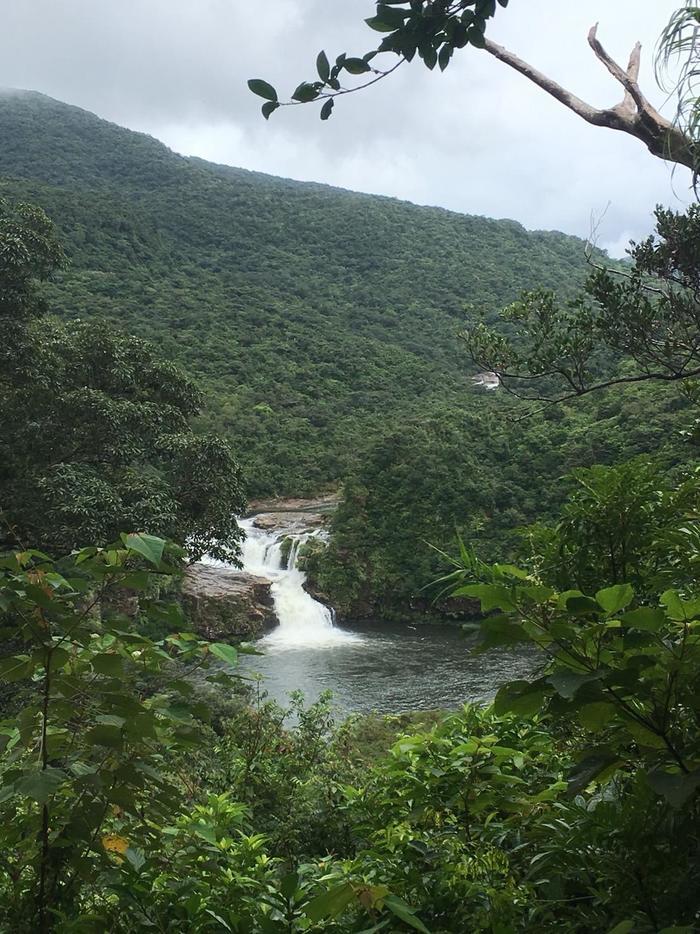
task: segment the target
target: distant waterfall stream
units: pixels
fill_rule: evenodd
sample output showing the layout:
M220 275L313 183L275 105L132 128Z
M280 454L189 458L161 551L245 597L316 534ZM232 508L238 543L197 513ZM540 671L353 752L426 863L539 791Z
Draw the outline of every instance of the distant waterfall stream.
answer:
M288 647L310 647L358 640L357 636L334 626L333 611L314 599L304 588L305 574L298 566L298 556L300 547L309 540L320 535L320 531L300 531L293 528L278 528L274 530L265 530L255 527L253 519L246 519L239 522L246 535L241 556L244 571L272 580L272 591L275 613L280 623L264 640L265 646ZM286 562L283 557L283 545L288 538L291 542Z

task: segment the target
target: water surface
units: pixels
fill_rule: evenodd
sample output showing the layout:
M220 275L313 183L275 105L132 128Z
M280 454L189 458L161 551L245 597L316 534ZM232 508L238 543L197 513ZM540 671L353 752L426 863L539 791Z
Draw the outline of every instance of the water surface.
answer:
M324 689L333 691L335 708L339 714L374 711L391 713L440 708L455 708L468 701L483 701L491 698L501 683L530 675L537 663L537 656L532 651L495 651L475 656L470 653L475 644L474 635L466 636L460 628L441 625L408 626L396 623L369 622L350 626L337 627L342 633L355 636L353 640L322 643L314 646L275 642L275 633L256 644L265 655L241 657L240 672L248 677L258 672L269 697L285 705L290 691L302 689L308 701L315 700Z
M263 656L241 656L240 673L249 678L259 677L268 696L285 706L290 692L301 690L310 703L324 691L333 691L335 711L340 715L356 712L400 713L415 710L456 708L466 702L489 700L502 682L527 676L537 665L537 655L526 650L496 651L476 656L472 654L476 639L457 626L369 622L352 625L335 625L332 611L315 600L304 590L305 576L297 561L300 546L310 538L323 537L323 530L306 527L304 517L292 513L280 527L258 529L253 518L240 521L246 535L241 555L245 572L264 576L273 582L271 590L279 625L256 644ZM289 555L284 557L284 542Z

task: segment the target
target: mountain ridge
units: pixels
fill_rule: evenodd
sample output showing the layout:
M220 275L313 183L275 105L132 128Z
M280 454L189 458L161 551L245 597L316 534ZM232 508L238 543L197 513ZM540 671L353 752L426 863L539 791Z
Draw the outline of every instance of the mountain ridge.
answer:
M517 219L509 217L494 218L488 215L470 213L439 205L418 202L391 195L369 192L311 180L302 180L206 159L202 157L180 153L151 133L124 127L115 121L104 118L86 108L65 102L39 91L31 89L4 87L0 86L0 95L31 98L62 109L75 111L100 123L156 144L178 159L190 164L204 168L217 174L246 176L262 182L272 182L291 187L301 186L309 190L386 201L408 207L444 213L451 216L475 218L500 224L511 224L516 229L532 235L553 235L559 237L569 238L583 247L586 241L580 237L555 228L529 228Z
M185 365L207 389L208 403L203 422L234 439L256 495L309 493L342 480L369 442L430 406L503 408L505 401L476 399L470 384L471 369L456 337L462 325L480 309L489 320L523 289L545 285L572 294L586 274L582 240L555 232L529 232L516 221L489 219L308 182L299 182L180 156L152 137L127 130L79 108L31 91L0 96L0 195L41 204L55 221L71 263L48 289L51 304L61 317L98 317L155 342L165 355Z

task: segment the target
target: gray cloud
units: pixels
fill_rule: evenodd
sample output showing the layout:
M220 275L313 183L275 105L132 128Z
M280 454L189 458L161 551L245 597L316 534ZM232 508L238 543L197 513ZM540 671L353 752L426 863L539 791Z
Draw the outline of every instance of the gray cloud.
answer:
M687 196L687 178L679 171L675 176L638 143L611 131L590 127L522 78L484 53L467 48L442 76L414 63L370 91L339 101L333 119L321 125L315 106L280 111L266 124L259 115L259 103L244 86L247 78L261 75L289 92L301 78L311 77L317 50L365 52L374 36L361 22L374 9L370 0L270 0L264 3L225 0L4 0L0 55L0 85L32 88L81 106L128 127L149 132L178 151L283 176L319 181L473 213L513 218L532 228L553 228L587 236L593 215L602 217L599 241L619 253L628 238L646 234L655 202L680 205ZM599 19L602 38L613 55L624 61L637 38L644 44L643 84L657 103L651 60L657 35L679 0L589 0L583 5L555 0L520 0L499 14L490 34L592 103L606 106L619 100L618 87L594 58L585 41L589 25Z

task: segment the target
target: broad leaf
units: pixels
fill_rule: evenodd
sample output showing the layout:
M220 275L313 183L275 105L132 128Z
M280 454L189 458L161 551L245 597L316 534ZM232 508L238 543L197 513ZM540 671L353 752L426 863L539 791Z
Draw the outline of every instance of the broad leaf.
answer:
M355 894L353 886L349 883L343 883L324 892L312 899L304 908L305 915L313 921L320 921L324 919L337 917L354 898Z
M320 79L325 83L329 80L330 74L330 64L325 51L321 51L318 55L316 62L317 71Z
M609 614L617 613L631 602L634 596L633 588L628 584L619 584L598 591L595 596L596 600L603 609Z
M599 671L582 673L576 672L566 668L562 668L554 672L547 680L554 687L558 694L567 699L572 699L578 690L584 685L593 681L598 680L603 676L603 672Z
M209 647L210 652L217 657L224 661L232 667L236 667L238 659L238 652L234 647L225 643L212 643Z
M152 564L156 566L160 564L164 550L165 542L163 539L143 533L128 534L125 539L125 543L127 548L141 555Z
M406 903L401 899L394 895L387 895L383 900L384 905L403 922L414 929L426 934L430 933L423 923L416 915L414 910Z
M675 772L671 773L660 770L654 770L647 775L647 780L652 789L662 796L674 807L679 808L690 798L700 785L700 768L690 773Z
M532 683L524 681L514 681L502 686L498 691L494 700L494 711L499 716L509 713L515 713L522 716L531 716L540 711L544 700L544 690L541 682Z
M657 632L663 627L666 621L666 617L664 613L660 608L648 607L641 607L624 614L621 618L622 623L631 628L644 631Z
M247 82L251 92L269 101L274 102L278 101L278 96L274 87L267 82L261 79L252 79Z
M66 773L60 769L50 767L44 770L31 772L15 784L15 789L17 793L28 796L40 804L44 804L58 789L66 779Z

